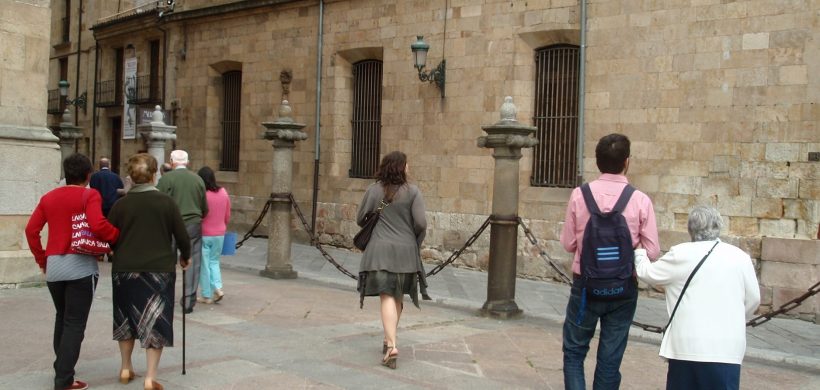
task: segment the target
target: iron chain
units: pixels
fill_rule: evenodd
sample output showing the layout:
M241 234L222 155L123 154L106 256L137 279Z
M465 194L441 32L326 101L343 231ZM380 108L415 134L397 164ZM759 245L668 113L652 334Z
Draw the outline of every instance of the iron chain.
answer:
M311 245L318 249L324 258L333 265L342 273L357 281L357 276L346 269L334 259L323 247L317 238L313 234L307 221L291 192L290 193L272 194L265 204L259 216L251 228L236 245L237 250L251 237L260 238L269 238L265 235L259 235L255 234L256 229L260 226L269 210L274 198L278 199L285 198L289 199L311 241ZM788 312L801 305L804 301L820 292L820 282L817 282L802 295L782 305L777 309L758 316L747 322L746 326L756 327L765 323L777 316ZM538 250L540 255L560 277L560 282L571 285L573 280L555 262L540 245L537 239L529 228L520 217L516 217L517 222L521 227L526 237L530 242ZM490 224L492 218L488 217L479 228L465 243L462 247L452 253L449 258L429 271L426 276L434 276L461 256L480 236ZM646 331L656 333L662 333L666 330L660 326L646 324L636 321L632 321L632 325L641 328Z
M537 240L533 233L523 221L520 217L517 217L517 221L522 228L526 237L528 238L532 245L536 247L542 257L558 274L561 278L564 283L572 285L572 281L570 277L552 260L544 249L539 245Z
M782 305L776 310L758 316L747 322L746 326L756 327L767 322L772 318L776 316L787 312L799 306L804 301L810 297L816 295L820 290L820 282L817 282L804 294Z
M328 253L324 249L320 242L314 235L305 217L292 194L293 193L289 193L288 196L307 234L309 235L311 243L314 247L318 249L324 258L333 265L341 272L354 280L358 280L357 276L349 271L340 264Z
M461 248L451 254L447 260L433 268L433 269L426 274L427 277L435 275L448 265L454 262L463 252L465 250L472 245L490 224L490 217L488 217L483 223L479 229L469 238Z

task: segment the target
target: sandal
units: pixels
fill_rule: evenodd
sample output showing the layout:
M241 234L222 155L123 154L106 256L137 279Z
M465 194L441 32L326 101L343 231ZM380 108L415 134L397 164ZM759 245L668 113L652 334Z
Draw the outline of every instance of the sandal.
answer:
M144 384L144 390L163 390L164 388L160 383L153 380L152 379L150 386L145 386Z
M126 384L130 383L130 381L134 379L136 375L133 370L123 369L120 373L119 380L121 384Z
M392 369L396 369L398 356L398 353L392 354L392 353L396 346L387 346L386 349L385 356L382 361L382 365L383 365Z
M383 355L387 353L388 345L387 347L387 343L385 340L383 343L382 353Z

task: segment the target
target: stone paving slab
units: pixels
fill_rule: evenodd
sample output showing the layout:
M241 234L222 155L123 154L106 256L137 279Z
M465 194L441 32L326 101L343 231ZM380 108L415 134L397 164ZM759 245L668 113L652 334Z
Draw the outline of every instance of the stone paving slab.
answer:
M377 299L368 298L363 309L359 309L357 296L350 285L320 283L304 276L295 280L273 280L240 270L223 269L226 296L219 304L197 306L186 318L186 375L181 375L182 316L177 306L175 320L175 346L164 349L158 379L170 389L470 389L562 389L561 327L557 323L533 316L504 321L480 317L472 307L425 303L420 311L410 306L402 316L398 341L400 356L397 371L379 366L382 338ZM6 332L0 343L0 389L49 389L53 377L51 344L53 307L46 288L0 290L0 327ZM118 384L119 353L112 339L110 264L104 262L76 375L90 383L93 389L140 389L142 384L140 378L128 385ZM657 346L632 340L624 357L622 389L663 389L666 365L657 355ZM814 389L820 378L820 372L794 369L749 361L744 364L741 386L745 389ZM137 347L133 358L137 375L145 373L144 351ZM596 344L594 339L588 360L594 361ZM177 295L181 288L181 277L177 277ZM591 364L587 364L588 377L592 373Z
M747 359L797 366L820 371L820 325L800 320L776 318L760 326L747 328ZM429 293L436 303L461 308L475 310L480 309L486 299L486 273L462 268L447 267L438 274L428 279ZM569 290L565 285L558 283L520 279L516 280L516 302L524 312L525 316L548 320L559 325L563 323ZM320 252L312 246L294 243L292 247L292 264L300 277L340 286L355 293L356 282L340 272L323 258ZM267 240L252 238L241 247L234 256L226 256L221 259L225 267L256 272L264 268L266 261ZM643 323L660 326L665 325L668 319L665 300L643 296L639 299L635 320ZM361 256L360 252L330 247L324 247L335 259L353 274L357 273ZM661 336L632 326L629 337L660 345Z

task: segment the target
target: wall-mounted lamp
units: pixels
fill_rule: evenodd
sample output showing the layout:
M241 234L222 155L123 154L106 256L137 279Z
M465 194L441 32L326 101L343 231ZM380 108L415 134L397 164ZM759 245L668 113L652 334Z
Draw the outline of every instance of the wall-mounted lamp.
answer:
M435 83L441 92L441 97L445 98L445 78L446 60L443 58L436 68L426 72L423 71L426 65L427 55L430 45L423 41L423 36L417 36L417 41L412 44L411 47L414 59L414 67L418 69L419 75L419 79L424 82Z
M68 90L70 83L66 80L60 80L58 84L60 96L64 98L67 105L74 105L86 111L87 99L87 93L85 92L78 96L74 100L67 98L68 94Z

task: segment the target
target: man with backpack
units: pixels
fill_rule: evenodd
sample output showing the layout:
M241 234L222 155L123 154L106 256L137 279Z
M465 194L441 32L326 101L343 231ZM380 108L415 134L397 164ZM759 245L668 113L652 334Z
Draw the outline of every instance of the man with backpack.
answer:
M598 179L574 189L569 200L560 240L565 250L574 254L572 267L573 281L563 329L563 366L565 389L585 389L584 361L599 319L601 324L593 389L618 389L621 381L620 368L637 302L637 281L634 275L634 247L644 247L650 260L659 256L658 232L652 203L648 196L632 187L625 176L629 168L630 142L626 135L610 134L600 139L596 147L596 162L601 175Z

